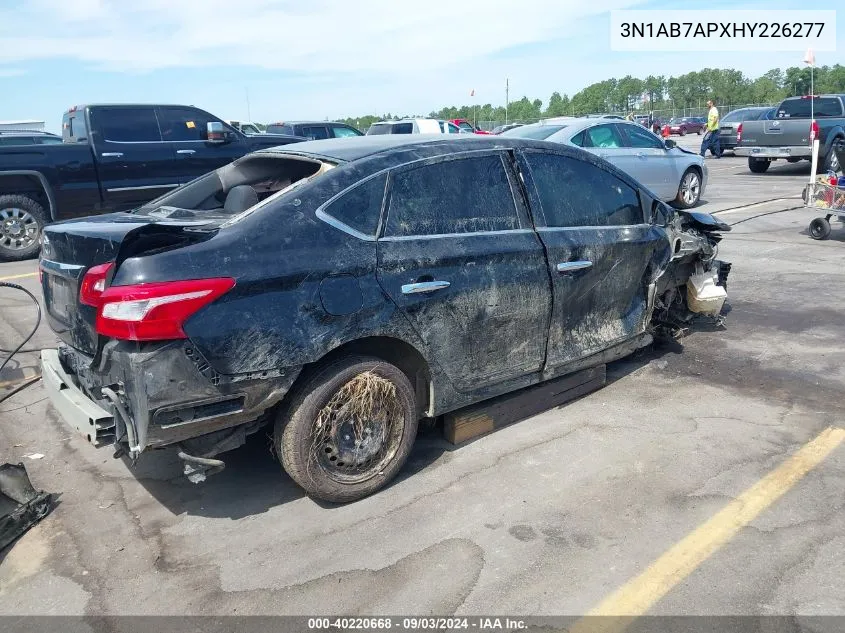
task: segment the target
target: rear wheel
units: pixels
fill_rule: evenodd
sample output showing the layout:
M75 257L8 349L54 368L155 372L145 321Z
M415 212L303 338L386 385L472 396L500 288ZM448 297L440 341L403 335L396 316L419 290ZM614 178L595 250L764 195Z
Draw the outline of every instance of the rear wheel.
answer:
M48 216L43 206L30 196L24 195L10 194L0 196L0 261L15 261L27 259L37 255L40 245L40 236Z
M697 205L700 199L701 191L701 178L697 170L690 168L684 174L681 179L676 200L677 205L683 208L691 208Z
M377 358L354 356L335 361L316 371L298 387L287 410L281 413L275 424L274 440L277 452L286 471L310 496L332 502L349 502L368 496L383 487L397 474L407 459L416 436L418 424L414 391L408 377L395 366Z
M827 239L831 231L831 227L829 221L825 218L818 217L812 220L809 226L809 233L812 238L818 240L822 240Z
M818 162L817 173L826 173L829 171L838 172L840 169L839 161L834 148L836 141L830 145L831 147L827 154L823 159Z
M685 128L681 128L680 131L680 136L682 136L682 137L686 135L686 130Z
M698 128L697 133L698 135L702 135L703 131L702 128Z
M763 173L768 170L770 165L770 161L763 159L749 157L748 161L748 165L749 169L752 173Z

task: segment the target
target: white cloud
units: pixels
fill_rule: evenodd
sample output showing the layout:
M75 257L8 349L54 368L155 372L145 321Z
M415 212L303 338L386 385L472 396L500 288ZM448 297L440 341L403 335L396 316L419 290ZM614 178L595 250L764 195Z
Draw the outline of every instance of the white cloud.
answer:
M488 0L415 3L392 0L236 0L52 0L21 0L18 6L0 9L0 65L57 58L78 60L94 70L141 72L166 68L240 66L289 71L328 73L355 72L410 73L440 69L460 74L468 73L460 64L518 46L564 39L578 33L580 19L635 4L634 0L595 0L587 4L574 0L528 0L506 8Z

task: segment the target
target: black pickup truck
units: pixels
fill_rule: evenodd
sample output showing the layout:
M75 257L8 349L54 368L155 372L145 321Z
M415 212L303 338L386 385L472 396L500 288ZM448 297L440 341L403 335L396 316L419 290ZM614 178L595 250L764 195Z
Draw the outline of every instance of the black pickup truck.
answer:
M37 255L42 227L53 221L134 208L255 150L306 140L296 136L272 134L247 136L216 117L196 107L179 105L79 105L65 112L62 123L62 143L47 145L14 145L0 147L0 261L21 260Z

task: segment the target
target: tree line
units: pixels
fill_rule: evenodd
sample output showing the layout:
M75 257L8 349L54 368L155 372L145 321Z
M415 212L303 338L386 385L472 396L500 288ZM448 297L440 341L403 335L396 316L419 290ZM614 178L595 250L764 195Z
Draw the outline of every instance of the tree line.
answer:
M713 98L718 105L775 104L788 96L810 94L810 67L790 67L785 70L773 69L754 79L745 76L742 72L732 69L707 68L677 76L650 75L642 79L629 75L593 83L571 96L554 91L546 104L539 98L530 99L526 96L509 104L508 108L491 104L451 106L430 112L427 116L439 119L463 118L472 121L506 121L527 122L555 116L579 116L596 113L627 113L632 111L702 109L708 98ZM813 89L815 93L845 93L845 65L815 67ZM399 116L388 113L380 116L369 115L339 119L365 132L375 121L421 116L413 114Z

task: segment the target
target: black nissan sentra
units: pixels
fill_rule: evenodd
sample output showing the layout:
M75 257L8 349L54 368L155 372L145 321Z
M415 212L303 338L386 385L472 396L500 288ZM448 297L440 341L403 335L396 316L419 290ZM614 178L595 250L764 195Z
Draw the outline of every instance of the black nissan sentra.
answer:
M197 482L224 466L217 456L243 443L246 436L269 424L284 470L313 497L334 501L354 501L383 487L402 467L416 437L418 422L509 392L616 359L648 344L656 330L682 327L698 316L719 318L729 265L716 259L716 246L726 226L705 213L675 211L608 163L581 150L537 141L482 136L448 139L416 135L349 138L308 142L252 153L131 212L89 217L51 225L44 232L40 269L49 322L63 344L42 354L43 377L53 405L91 444L110 445L133 460L149 450L176 444L188 477Z

